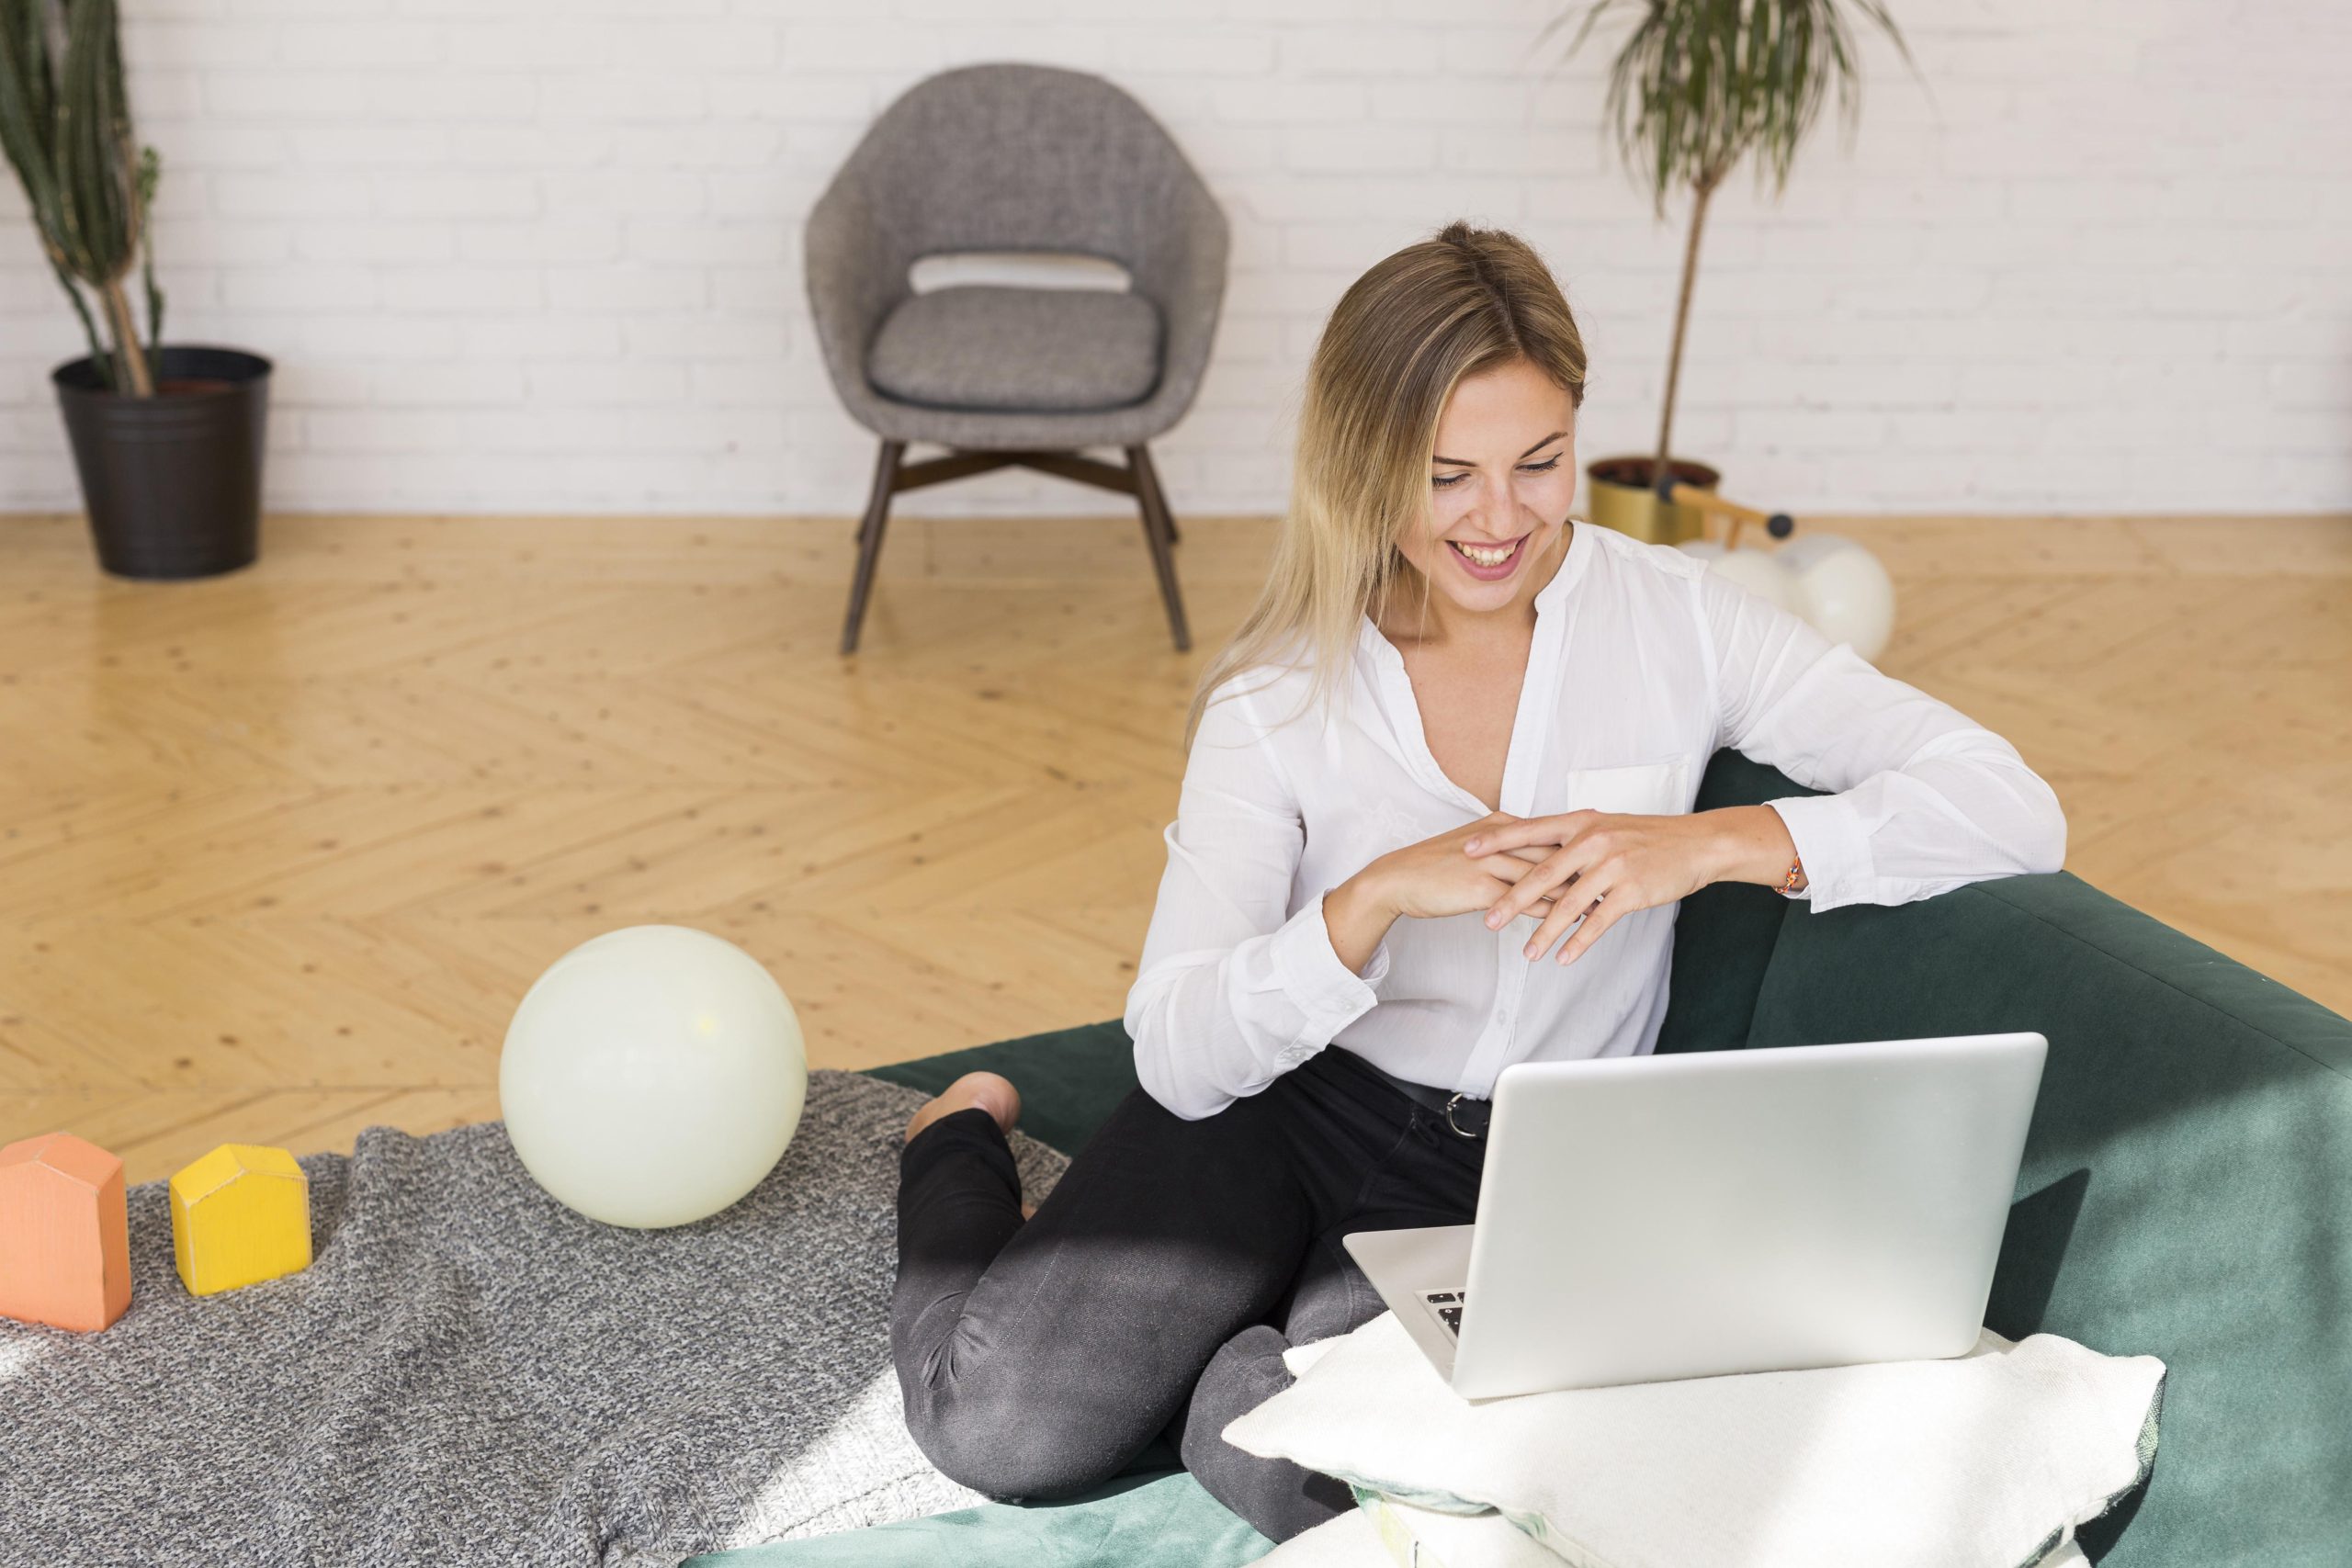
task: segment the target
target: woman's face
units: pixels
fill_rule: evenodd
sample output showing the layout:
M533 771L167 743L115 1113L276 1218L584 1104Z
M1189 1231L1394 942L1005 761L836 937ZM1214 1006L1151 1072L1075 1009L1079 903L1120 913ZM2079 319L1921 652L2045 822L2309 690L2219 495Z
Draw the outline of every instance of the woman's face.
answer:
M1400 552L1431 582L1433 602L1441 594L1453 610L1483 615L1529 603L1548 579L1576 489L1575 405L1569 394L1525 358L1459 380L1442 414L1435 435L1429 508L1421 530L1399 542Z

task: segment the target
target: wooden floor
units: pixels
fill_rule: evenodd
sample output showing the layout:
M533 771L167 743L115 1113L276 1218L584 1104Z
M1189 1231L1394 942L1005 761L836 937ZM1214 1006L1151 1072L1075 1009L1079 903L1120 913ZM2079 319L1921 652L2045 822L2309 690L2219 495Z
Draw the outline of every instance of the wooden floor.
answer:
M342 1150L370 1122L423 1132L497 1115L496 1055L514 1003L546 964L588 936L626 924L677 921L724 934L766 962L795 1000L819 1066L864 1066L1119 1014L1156 891L1183 760L1177 743L1194 674L1261 580L1268 520L1184 517L1178 556L1198 641L1172 653L1133 517L1082 520L894 522L860 655L834 653L853 547L850 520L269 518L257 567L202 582L134 584L101 574L78 516L0 519L0 1140L65 1127L121 1154L132 1181L162 1177L223 1140ZM2352 998L2352 519L1951 520L1825 522L1881 551L1902 592L1901 629L1880 663L2012 739L2069 808L2069 870L2341 1011Z

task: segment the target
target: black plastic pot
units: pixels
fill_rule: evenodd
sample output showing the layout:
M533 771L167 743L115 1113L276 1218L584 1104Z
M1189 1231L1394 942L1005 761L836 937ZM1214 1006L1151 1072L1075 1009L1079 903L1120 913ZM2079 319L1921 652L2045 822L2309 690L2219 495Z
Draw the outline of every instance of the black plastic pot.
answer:
M114 394L101 367L86 355L51 372L68 431L100 565L110 574L135 579L182 580L221 574L251 564L257 556L268 380L273 366L267 358L231 348L169 344L161 348L158 395L146 399Z

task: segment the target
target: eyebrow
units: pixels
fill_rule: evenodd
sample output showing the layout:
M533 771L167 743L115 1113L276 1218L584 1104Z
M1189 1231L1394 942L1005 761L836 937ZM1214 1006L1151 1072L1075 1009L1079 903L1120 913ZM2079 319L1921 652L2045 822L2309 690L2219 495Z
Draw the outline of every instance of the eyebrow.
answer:
M1564 438L1567 433L1564 431L1556 431L1540 440L1520 455L1522 459L1554 441ZM1465 467L1476 466L1464 460L1446 457L1433 455L1432 463Z

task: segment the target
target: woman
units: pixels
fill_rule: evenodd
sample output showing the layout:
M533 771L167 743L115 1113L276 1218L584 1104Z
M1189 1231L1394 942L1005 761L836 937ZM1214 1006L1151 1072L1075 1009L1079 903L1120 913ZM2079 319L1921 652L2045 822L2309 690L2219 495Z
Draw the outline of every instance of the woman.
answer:
M2006 741L1672 548L1569 520L1587 355L1566 302L1537 255L1516 237L1459 223L1375 265L1340 301L1315 353L1301 423L1294 500L1264 594L1200 682L1168 863L1125 1015L1141 1081L1025 1222L1007 1141L1020 1099L1001 1077L970 1074L915 1114L903 1149L892 1344L910 1427L945 1472L996 1496L1061 1497L1105 1481L1164 1431L1207 1489L1268 1536L1283 1540L1349 1506L1340 1483L1225 1445L1223 1426L1287 1383L1283 1348L1355 1327L1382 1305L1339 1245L1350 1230L1470 1223L1477 1197L1487 1095L1510 1063L1648 1052L1662 1022L1678 900L1714 881L1758 882L1821 908L1913 901L1985 877L2058 869L2066 829L2056 796ZM1829 794L1693 813L1703 766L1725 744Z

